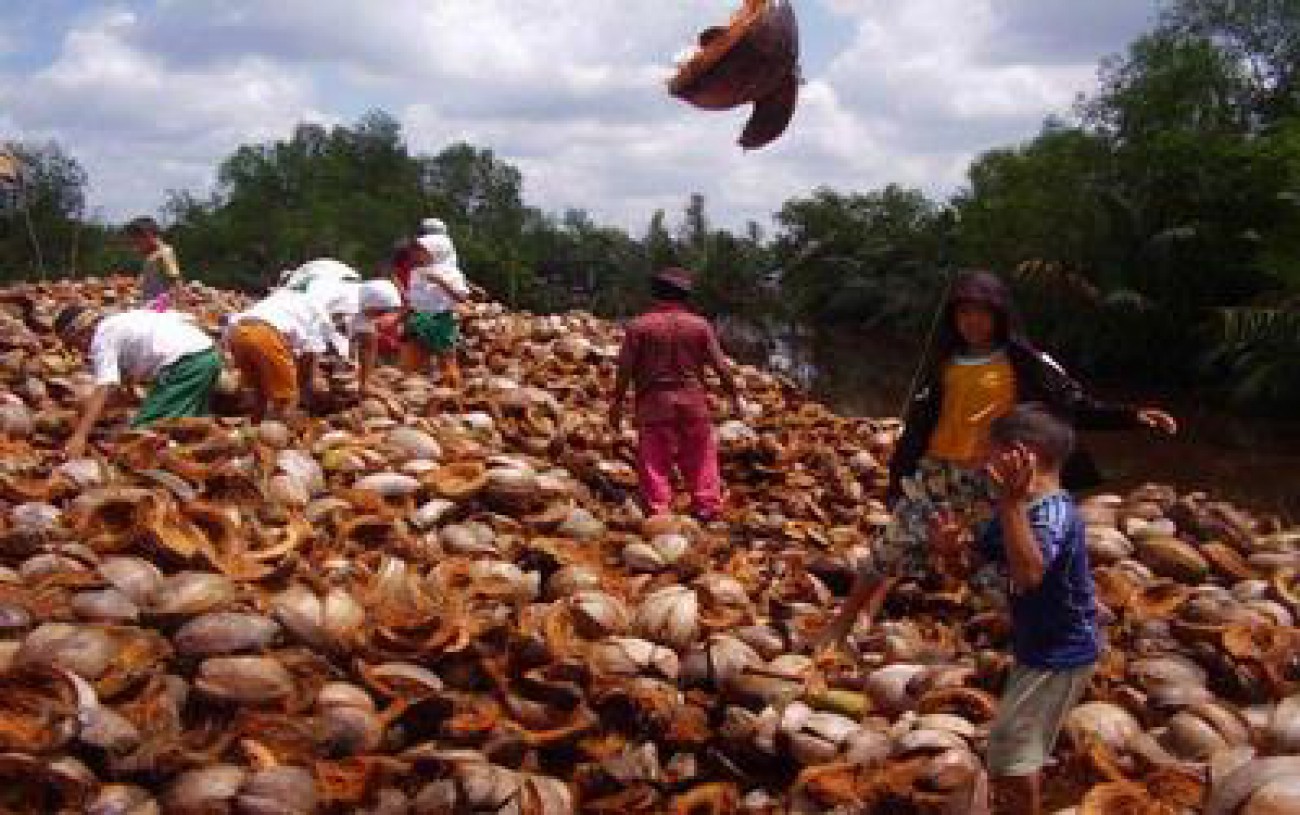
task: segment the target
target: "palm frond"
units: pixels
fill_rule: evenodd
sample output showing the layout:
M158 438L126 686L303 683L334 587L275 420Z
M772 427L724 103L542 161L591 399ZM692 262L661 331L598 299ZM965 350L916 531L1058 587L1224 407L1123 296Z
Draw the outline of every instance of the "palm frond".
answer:
M1300 308L1290 305L1279 307L1264 307L1254 306L1223 309L1219 311L1216 342L1208 357L1210 364L1227 373L1229 397L1238 405L1293 405L1300 401Z
M1238 307L1220 310L1220 343L1229 346L1277 346L1281 350L1289 349L1300 355L1300 308L1272 307Z

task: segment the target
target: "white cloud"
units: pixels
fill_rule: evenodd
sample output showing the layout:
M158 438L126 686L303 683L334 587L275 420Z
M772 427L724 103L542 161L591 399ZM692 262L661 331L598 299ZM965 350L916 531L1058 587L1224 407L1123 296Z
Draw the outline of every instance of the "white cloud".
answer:
M19 136L56 138L90 171L92 206L102 206L107 217L119 218L158 207L166 190L180 188L203 189L212 185L217 162L243 142L276 138L301 120L327 120L332 117L310 105L312 80L301 72L259 57L246 57L203 71L177 70L126 42L141 22L132 11L112 11L68 32L56 61L29 76L0 78L0 104L20 126Z
M492 149L524 171L529 200L549 209L579 207L638 230L656 207L677 211L691 192L703 191L717 220L730 224L769 217L785 199L823 185L862 190L895 181L944 194L960 183L968 160L981 150L1032 136L1045 115L1067 111L1076 93L1091 86L1098 57L1122 49L1150 16L1131 0L1096 0L1085 8L1070 0L822 0L803 4L806 63L814 65L789 134L767 149L746 155L734 144L748 112L703 113L668 97L663 86L673 56L704 26L722 22L738 0L714 0L632 5L604 0L288 0L140 0L68 20L49 64L29 73L0 73L0 108L21 136L57 138L87 165L94 186L90 194L112 218L155 208L168 187L206 191L218 162L238 144L287 136L297 121L348 121L368 108L383 107L401 118L412 146L430 152L458 139Z

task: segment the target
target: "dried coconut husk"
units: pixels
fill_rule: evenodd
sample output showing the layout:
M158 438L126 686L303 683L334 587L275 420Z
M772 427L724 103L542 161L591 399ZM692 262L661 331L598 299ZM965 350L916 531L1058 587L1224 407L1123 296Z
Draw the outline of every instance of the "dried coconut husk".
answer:
M1280 601L1284 603L1293 610L1300 610L1300 569L1288 569L1278 570L1273 576L1272 583L1274 591Z
M440 497L459 502L471 499L487 486L488 480L486 465L480 461L462 461L441 466L429 476L429 484Z
M839 783L846 806L933 811L973 768L967 738L979 740L1008 667L1006 618L994 593L965 591L959 573L896 593L874 637L855 637L865 669L844 655L821 661L818 680L808 687L808 653L883 521L884 467L898 426L835 417L784 381L743 366L737 370L750 420L725 429L722 464L730 491L725 524L703 527L674 516L647 520L635 506L634 436L610 437L602 410L620 330L588 316L531 317L481 303L465 309L464 412L411 421L442 393L426 378L376 370L379 397L328 417L257 429L238 416L120 434L104 459L65 471L54 458L87 380L74 353L0 372L0 406L19 399L34 419L31 435L0 442L0 474L27 505L0 503L0 677L29 659L21 646L45 625L75 626L92 646L58 656L94 676L80 681L100 706L75 740L52 740L44 758L75 757L93 778L129 778L162 799L196 768L227 767L238 783L220 803L230 809L309 796L343 811L379 812L383 806L464 808L475 783L497 779L508 796L563 807L568 783L585 807L732 807L731 783L750 809L820 811ZM1067 738L1056 756L1080 791L1102 781L1129 781L1153 793L1162 768L1216 744L1240 742L1239 709L1266 745L1288 743L1287 707L1294 661L1282 630L1297 613L1295 559L1300 543L1270 521L1238 518L1209 499L1152 487L1102 506L1131 527L1139 559L1163 536L1175 536L1209 564L1205 583L1185 585L1133 557L1096 565L1098 589L1116 619L1103 619L1110 645L1091 686L1088 704L1111 703L1139 728L1110 750ZM272 661L273 695L214 692L233 675L204 663L229 657ZM759 716L770 703L795 711L801 695L814 703L801 725L787 715L762 750L756 743ZM697 599L697 633L679 636L661 597ZM1169 653L1200 667L1191 681L1159 681L1148 661ZM921 666L907 682L873 688L889 705L861 693L864 672ZM796 789L797 766L849 756L868 769L809 772ZM38 291L37 346L51 352L49 286ZM488 496L487 470L502 468L525 490ZM393 435L408 424L428 462L393 448ZM881 747L914 731L915 767ZM582 364L551 365L556 338L568 338ZM360 489L376 473L400 476L400 491ZM638 545L655 550L655 568L641 571L626 555ZM232 300L200 288L209 322ZM275 477L302 477L302 491L276 491ZM449 741L466 746L474 758L438 754ZM631 637L638 625L675 648ZM438 488L460 463L464 485ZM64 289L96 296L105 289L89 282ZM123 666L97 657L125 645ZM140 792L119 784L111 794L134 801ZM350 388L345 371L329 370L331 382ZM173 649L155 654L151 634ZM560 778L536 782L539 767ZM246 632L223 622L250 619Z
M36 754L50 754L67 743L77 732L78 705L76 688L70 676L61 670L38 666L8 672L0 676L0 752L17 751Z
M1210 564L1212 568L1221 578L1233 582L1237 582L1251 579L1257 576L1257 572L1237 550L1228 545L1220 543L1207 543L1200 547L1201 554Z
M1128 610L1134 616L1140 619L1166 619L1177 613L1189 597L1189 590L1181 584L1172 581L1164 580L1144 587L1135 591L1128 603Z

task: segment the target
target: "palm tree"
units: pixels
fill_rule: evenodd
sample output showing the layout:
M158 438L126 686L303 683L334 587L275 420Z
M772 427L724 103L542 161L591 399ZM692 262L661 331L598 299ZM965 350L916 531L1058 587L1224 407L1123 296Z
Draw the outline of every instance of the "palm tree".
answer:
M1220 309L1216 341L1208 362L1224 371L1232 378L1229 393L1234 403L1276 408L1300 403L1300 296L1273 306L1249 306Z

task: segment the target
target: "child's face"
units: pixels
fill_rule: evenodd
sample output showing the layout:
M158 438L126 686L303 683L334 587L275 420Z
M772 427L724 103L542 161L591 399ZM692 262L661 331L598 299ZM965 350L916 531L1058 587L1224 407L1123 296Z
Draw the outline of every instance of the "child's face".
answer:
M995 342L996 316L990 308L979 303L959 302L955 308L954 315L957 330L966 345L977 348L987 348Z

